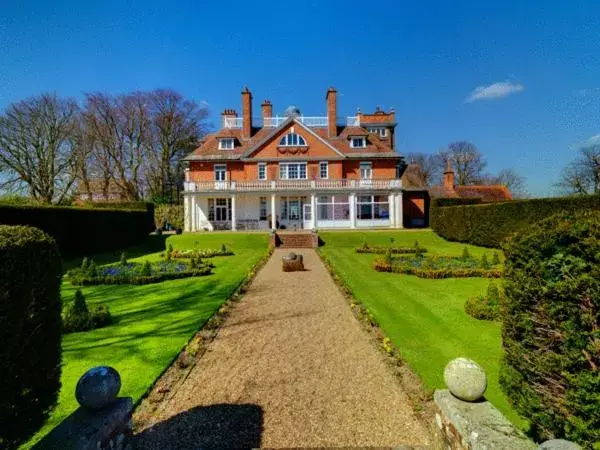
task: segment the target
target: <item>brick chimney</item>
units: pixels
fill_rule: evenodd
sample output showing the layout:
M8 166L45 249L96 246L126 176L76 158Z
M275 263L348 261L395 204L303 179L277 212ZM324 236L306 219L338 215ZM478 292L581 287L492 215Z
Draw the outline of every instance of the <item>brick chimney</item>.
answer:
M272 110L272 105L270 101L269 100L265 100L262 104L261 106L263 122L263 126L266 126L265 119L273 117Z
M242 92L242 114L243 120L242 133L242 137L246 139L251 138L252 134L252 95L250 91L247 86L246 86Z
M222 128L226 128L225 127L226 118L237 118L238 116L236 111L232 109L225 109L222 113Z
M327 107L328 129L328 137L335 137L337 134L337 126L336 122L337 114L337 91L332 87L330 87L327 92L326 97Z
M444 188L449 189L454 189L454 171L453 171L451 166L450 159L447 159L446 169L445 170L443 174L443 184Z

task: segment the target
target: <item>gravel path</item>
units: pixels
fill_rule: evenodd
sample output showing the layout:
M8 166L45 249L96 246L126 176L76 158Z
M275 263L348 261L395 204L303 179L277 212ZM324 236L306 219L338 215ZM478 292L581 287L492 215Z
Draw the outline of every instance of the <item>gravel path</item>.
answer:
M406 395L368 335L364 332L314 250L301 249L307 270L303 272L282 273L281 257L290 251L278 249L257 276L242 300L237 304L207 351L172 398L160 407L152 424L136 435L138 448L275 447L380 446L427 445L429 441L426 429L415 417Z

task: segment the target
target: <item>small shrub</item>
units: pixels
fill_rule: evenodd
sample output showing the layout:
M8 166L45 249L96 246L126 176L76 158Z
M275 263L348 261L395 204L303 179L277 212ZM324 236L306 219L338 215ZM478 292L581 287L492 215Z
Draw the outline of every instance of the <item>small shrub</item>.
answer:
M121 253L120 262L121 266L127 266L127 260L126 253L124 252Z
M90 313L91 325L91 329L101 328L110 324L112 319L108 306L102 305L96 305L92 307Z
M490 265L487 256L488 255L484 253L481 259L481 268L485 270L486 270L490 269Z
M392 264L393 260L392 257L392 253L391 249L388 249L385 254L384 259L385 264Z
M94 261L92 260L89 265L86 272L89 277L95 277L99 274L98 273L97 267Z
M82 261L81 268L83 271L87 271L89 267L90 263L88 258L86 257L84 257Z
M463 249L462 255L462 259L464 260L468 260L471 259L471 255L468 248L465 246Z
M64 308L63 317L63 326L66 333L90 330L91 326L91 322L90 313L86 302L81 290L78 289L75 293L73 302Z
M499 265L501 264L499 256L497 252L494 252L493 254L492 261L492 265L495 266Z
M142 276L146 276L148 277L152 275L152 270L150 261L146 260L145 260L142 267L140 274Z
M366 241L362 241L361 246L360 248L366 250L370 249L369 248L369 246L367 242Z
M169 244L166 253L166 259L168 260L172 260L173 250L174 252L172 244Z
M222 244L220 250L222 254L227 253L227 248L225 244Z
M489 320L491 321L499 319L500 309L500 297L499 290L495 283L489 283L486 296L477 296L468 299L465 304L465 309L466 313L475 318L481 320Z

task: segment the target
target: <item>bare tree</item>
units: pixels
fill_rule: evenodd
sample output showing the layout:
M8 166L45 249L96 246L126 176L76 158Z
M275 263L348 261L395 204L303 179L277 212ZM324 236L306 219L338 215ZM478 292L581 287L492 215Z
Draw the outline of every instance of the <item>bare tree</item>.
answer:
M181 158L187 154L206 131L205 121L209 111L205 108L200 108L195 102L184 99L180 94L172 90L159 89L149 93L148 98L152 129L152 142L150 155L146 169L149 192L154 198L167 198L172 191L173 187L181 182L183 178L183 169L181 165Z
M569 195L576 194L584 195L593 193L596 194L600 193L600 144L593 144L580 149L577 157L573 162L569 163L563 172L561 177L555 186L562 192Z
M504 185L510 190L513 198L524 198L528 197L528 194L525 183L525 178L517 173L514 169L509 168L507 169L503 169L496 175L487 173L482 175L478 182L478 183L488 185Z
M439 154L431 154L425 153L413 152L407 154L405 159L409 163L418 164L424 177L425 187L430 187L441 182L441 178L444 166L444 161Z
M449 144L448 149L439 151L440 156L444 161L449 159L456 173L456 181L458 185L466 185L473 184L481 179L483 170L487 164L484 158L475 145L467 141L460 141Z
M78 148L73 137L78 117L79 110L76 102L70 99L61 99L53 94L44 94L10 105L0 116L0 170L4 176L3 185L7 187L24 185L34 199L47 203L61 202L71 194L77 173Z
M151 123L147 94L137 92L131 94L116 96L111 96L103 93L87 94L84 111L87 134L93 143L95 162L92 170L101 175L108 190L108 183L113 182L120 189L122 199L133 200L139 200L145 196L144 162L150 156L151 142Z

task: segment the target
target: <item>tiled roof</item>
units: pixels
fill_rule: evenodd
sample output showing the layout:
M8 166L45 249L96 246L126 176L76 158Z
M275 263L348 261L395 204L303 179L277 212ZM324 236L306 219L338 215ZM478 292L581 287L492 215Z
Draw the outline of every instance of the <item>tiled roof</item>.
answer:
M269 137L277 129L271 128L255 128L251 139L242 139L242 129L224 129L206 136L199 146L184 159L189 160L240 159L249 150ZM389 140L381 141L375 134L370 134L361 127L338 127L338 137L328 138L328 130L324 128L310 128L310 130L344 156L350 158L376 157L383 158L400 158L400 155L389 146ZM217 140L222 137L231 137L236 138L236 145L233 150L219 150ZM367 147L362 149L350 148L349 136L359 136L366 135Z
M408 189L422 189L425 187L425 183L424 176L419 165L417 164L409 164L402 175L402 187Z
M459 197L455 190L451 188L444 187L443 185L436 185L429 188L429 194L431 198L457 198Z
M512 195L505 185L469 185L467 186L456 186L455 189L458 194L461 198L481 198L483 202L495 202L508 201L512 199Z

